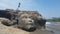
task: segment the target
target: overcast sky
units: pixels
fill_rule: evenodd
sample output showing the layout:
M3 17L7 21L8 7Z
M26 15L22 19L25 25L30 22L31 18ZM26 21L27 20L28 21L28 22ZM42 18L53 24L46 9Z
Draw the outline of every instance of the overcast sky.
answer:
M6 9L7 8L12 9L10 8L15 9L16 9L18 5L19 1L21 4L21 5L19 9L22 10L28 10L32 11L30 10L37 11L42 14L45 18L58 17L60 17L60 0L0 0L0 9Z

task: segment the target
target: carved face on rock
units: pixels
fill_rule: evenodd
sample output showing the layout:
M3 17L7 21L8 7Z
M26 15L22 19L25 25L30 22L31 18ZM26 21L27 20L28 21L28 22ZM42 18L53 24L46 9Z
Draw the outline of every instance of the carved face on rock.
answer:
M40 24L38 23L39 21L39 19L42 23L41 19L42 21L42 16L36 12L24 12L20 13L20 15L18 23L18 27L23 29L27 31L31 31L29 32L34 31L38 28L39 28Z

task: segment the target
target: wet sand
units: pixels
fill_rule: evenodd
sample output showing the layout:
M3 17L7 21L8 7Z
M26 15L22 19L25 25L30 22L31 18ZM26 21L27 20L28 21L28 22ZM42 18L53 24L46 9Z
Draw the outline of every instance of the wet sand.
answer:
M1 23L0 21L0 34L55 34L49 31L43 30L39 30L39 29L33 32L27 32L23 30L11 27L8 27L2 24Z
M47 24L46 27L47 30L55 32L53 33L55 34L60 34L60 21L59 23L57 22L50 22L50 24Z

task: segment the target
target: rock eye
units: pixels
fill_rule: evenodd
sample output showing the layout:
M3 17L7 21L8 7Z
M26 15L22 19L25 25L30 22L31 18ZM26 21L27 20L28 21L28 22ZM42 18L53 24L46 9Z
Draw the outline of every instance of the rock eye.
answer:
M23 16L23 18L27 18L27 16Z
M29 18L33 18L31 15Z

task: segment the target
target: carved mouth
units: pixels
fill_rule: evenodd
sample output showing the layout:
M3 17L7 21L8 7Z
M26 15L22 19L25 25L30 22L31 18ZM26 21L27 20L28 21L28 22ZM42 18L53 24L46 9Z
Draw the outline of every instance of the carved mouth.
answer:
M37 29L36 28L32 28L28 29L22 28L24 30L28 32L33 32Z

